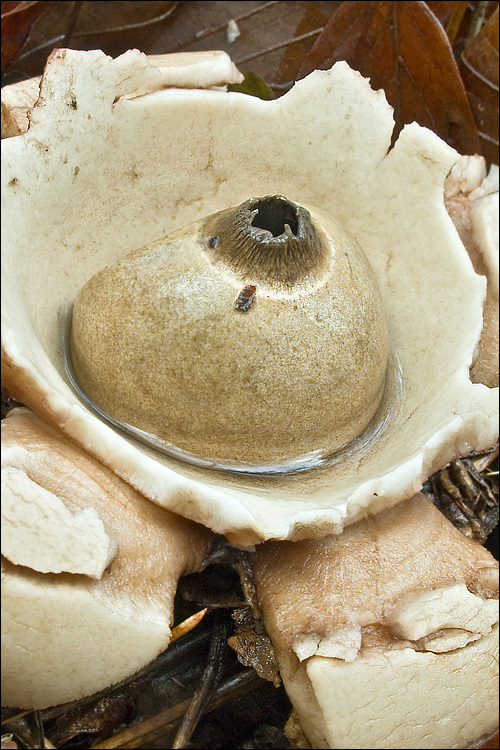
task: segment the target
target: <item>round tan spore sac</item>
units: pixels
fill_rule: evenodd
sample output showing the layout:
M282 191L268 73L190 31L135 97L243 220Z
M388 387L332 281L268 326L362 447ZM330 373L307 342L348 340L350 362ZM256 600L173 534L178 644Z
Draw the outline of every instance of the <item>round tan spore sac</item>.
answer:
M28 410L16 408L2 422L2 699L3 705L34 709L78 699L122 680L150 662L169 645L176 583L182 574L193 572L200 566L211 543L210 531L156 506Z
M90 279L76 299L73 312L72 355L77 378L84 393L108 415L151 434L189 455L232 467L273 467L331 453L360 434L375 414L383 393L388 352L387 329L379 290L370 265L358 242L338 224L279 195L256 198L198 221L106 267Z

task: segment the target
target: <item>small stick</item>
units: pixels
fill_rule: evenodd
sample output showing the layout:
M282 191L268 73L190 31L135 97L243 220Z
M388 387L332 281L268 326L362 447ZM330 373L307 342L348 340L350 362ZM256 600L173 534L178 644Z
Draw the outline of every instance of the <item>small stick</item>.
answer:
M170 643L171 644L192 630L199 624L207 612L207 607L197 612L172 629Z
M228 623L217 616L212 631L207 663L205 669L176 735L172 746L172 750L179 750L188 742L216 689L223 669L223 657L227 647Z

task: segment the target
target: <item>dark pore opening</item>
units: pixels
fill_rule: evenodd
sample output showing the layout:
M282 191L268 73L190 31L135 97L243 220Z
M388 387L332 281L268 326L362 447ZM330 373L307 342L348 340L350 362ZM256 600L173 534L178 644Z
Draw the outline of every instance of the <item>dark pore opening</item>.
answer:
M284 233L285 229L285 224L288 224L293 234L297 235L298 225L298 221L296 207L291 203L285 199L277 196L273 196L258 201L253 208L257 212L251 223L255 227L269 231L275 237Z

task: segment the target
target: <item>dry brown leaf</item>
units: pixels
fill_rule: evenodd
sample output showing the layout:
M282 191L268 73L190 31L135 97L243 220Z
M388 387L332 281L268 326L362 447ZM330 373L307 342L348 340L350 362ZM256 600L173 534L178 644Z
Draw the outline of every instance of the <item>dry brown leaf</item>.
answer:
M2 39L1 52L1 69L3 73L6 66L14 59L25 42L35 21L49 9L53 2L27 1L22 2L8 1L1 2L1 35Z
M499 110L498 106L499 86L499 14L498 6L494 13L462 54L460 67L463 79L478 128L482 146L482 153L488 161L499 164L498 140L499 124Z
M244 71L249 70L263 79L280 94L293 84L298 68L334 10L341 4L337 1L256 2L212 2L204 1L123 3L109 0L105 2L74 2L54 3L47 15L33 29L29 39L8 69L21 71L29 76L39 75L42 71L47 57L54 47L66 46L77 49L102 49L107 55L116 56L131 48L138 48L149 54L198 50L221 49L227 52ZM228 33L229 21L234 21L240 34L234 40Z
M11 62L9 69L21 70L29 75L39 75L42 71L48 56L55 47L69 47L75 49L102 49L105 53L114 57L131 48L138 48L148 53L170 51L159 49L147 49L158 33L169 21L179 2L153 2L129 3L109 1L105 2L77 2L55 2L47 13L33 29L28 40L15 60ZM4 32L2 28L2 42Z
M445 31L451 44L453 44L459 33L459 31L465 16L471 4L463 0L431 0L427 5L437 18L441 24Z
M292 39L283 48L283 56L279 67L270 80L274 82L276 87L281 87L285 90L289 88L296 79L300 67L304 59L322 31L330 15L340 6L342 2L307 2Z

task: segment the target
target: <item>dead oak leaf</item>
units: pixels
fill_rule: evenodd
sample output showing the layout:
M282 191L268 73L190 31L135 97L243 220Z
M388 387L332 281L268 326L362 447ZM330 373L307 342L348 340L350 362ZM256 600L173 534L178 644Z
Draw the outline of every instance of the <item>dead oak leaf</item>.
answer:
M481 30L462 53L460 65L462 76L479 132L482 144L482 153L488 161L498 164L499 160L498 148L499 114L499 13L498 7Z
M2 42L1 51L1 68L2 72L6 67L16 56L26 40L35 21L49 9L53 2L34 0L32 1L14 2L6 1L1 3L1 38Z
M436 17L444 29L451 44L453 45L459 33L462 24L469 8L470 3L459 0L429 0L426 4Z
M384 89L389 103L393 106L396 125L394 133L395 139L403 125L414 121L432 130L462 154L482 153L476 125L462 80L449 41L443 28L424 2L344 2L331 17L300 69L298 77L303 77L317 68L324 69L331 67L336 61L343 60L370 80L374 89Z

